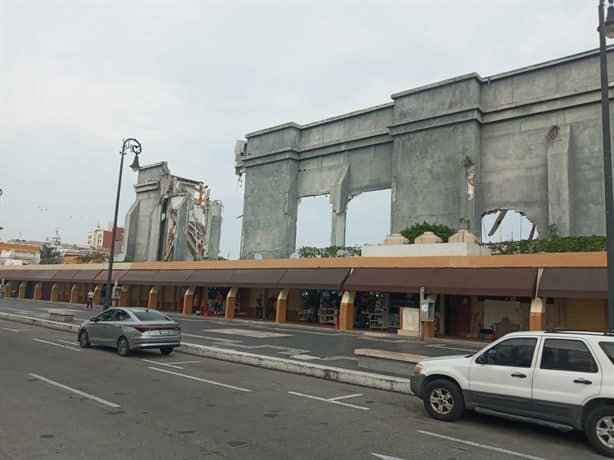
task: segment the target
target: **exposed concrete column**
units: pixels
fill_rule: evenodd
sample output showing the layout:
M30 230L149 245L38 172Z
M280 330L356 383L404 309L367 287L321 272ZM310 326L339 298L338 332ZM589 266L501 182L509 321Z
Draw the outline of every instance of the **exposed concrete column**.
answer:
M25 298L26 294L26 286L27 286L26 282L21 282L18 289L18 298L23 299Z
M225 317L227 319L233 319L235 315L235 306L236 300L238 293L238 288L234 287L229 290L226 300Z
M346 227L346 221L347 213L345 208L342 212L337 212L333 211L332 216L331 244L331 245L336 246L345 247Z
M121 288L120 295L118 301L118 307L127 307L129 304L129 287L127 286L122 286Z
M188 288L185 293L184 295L183 304L183 314L186 315L192 314L193 306L194 295L194 291L192 288Z
M529 322L529 330L533 331L537 331L544 330L546 322L546 304L542 298L537 297L532 300L530 309Z
M33 300L42 300L42 285L39 281L34 287Z
M277 298L276 309L276 323L285 323L287 315L287 302L289 290L287 289L282 289L279 293Z
M158 308L158 304L159 290L157 287L152 287L149 292L148 297L148 308L152 309L156 309Z
M79 299L78 300L79 289L77 285L75 284L73 284L73 285L70 292L70 298L69 302L73 304L74 304L78 303Z
M102 290L100 286L101 285L96 285L93 292L94 292L93 304L96 305L100 305L102 302Z
M58 302L59 300L59 289L57 283L54 283L51 288L50 299L51 302Z
M353 330L354 314L354 305L356 292L352 291L345 291L342 297L340 308L338 321L340 330Z
M548 206L548 225L555 225L560 234L564 236L569 235L571 231L570 209L571 203L570 177L569 176L570 152L569 152L571 132L571 125L567 125L562 128L555 126L551 127L546 137L547 141L547 162Z

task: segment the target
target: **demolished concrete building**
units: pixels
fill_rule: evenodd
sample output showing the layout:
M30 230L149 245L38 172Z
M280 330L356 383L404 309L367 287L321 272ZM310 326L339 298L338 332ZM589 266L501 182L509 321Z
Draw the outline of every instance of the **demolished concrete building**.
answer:
M185 261L210 259L217 260L219 255L223 206L221 201L210 199L210 189L203 182L172 175L165 161L141 167L138 172L138 180L135 186L136 200L127 213L125 227L124 252L126 261Z

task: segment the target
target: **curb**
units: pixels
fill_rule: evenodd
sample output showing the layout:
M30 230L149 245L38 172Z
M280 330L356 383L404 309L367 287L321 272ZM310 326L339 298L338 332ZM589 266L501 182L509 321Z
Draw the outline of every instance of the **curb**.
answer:
M80 326L75 324L66 323L50 320L25 316L22 315L0 312L0 319L26 324L34 325L44 327L51 329L59 330L69 332L77 332Z
M182 342L182 344L176 351L187 354L247 365L301 375L313 377L388 391L406 394L411 394L409 379L327 366L268 356L261 355L214 347Z
M308 363L287 359L267 356L214 347L182 342L182 345L175 350L186 354L193 355L284 372L313 377L388 391L406 394L411 394L409 379L327 366ZM0 312L0 319L26 324L34 325L69 332L77 332L80 326L39 318Z

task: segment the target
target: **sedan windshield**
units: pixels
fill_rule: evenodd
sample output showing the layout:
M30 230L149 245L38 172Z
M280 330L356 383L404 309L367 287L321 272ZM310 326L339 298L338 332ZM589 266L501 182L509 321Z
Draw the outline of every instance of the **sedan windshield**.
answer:
M141 321L170 321L168 317L156 311L149 310L145 311L139 311L133 312L137 318Z

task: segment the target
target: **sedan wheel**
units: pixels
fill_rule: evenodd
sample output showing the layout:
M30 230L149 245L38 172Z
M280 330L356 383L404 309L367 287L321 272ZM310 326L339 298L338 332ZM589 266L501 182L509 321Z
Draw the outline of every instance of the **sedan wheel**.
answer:
M128 341L125 337L120 337L117 344L117 350L119 355L124 357L128 355L130 351L130 349Z
M87 331L84 330L80 332L79 337L79 344L81 348L89 348L91 344L90 345L89 337Z

